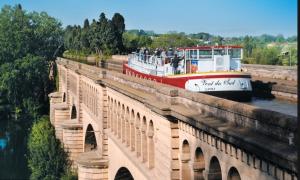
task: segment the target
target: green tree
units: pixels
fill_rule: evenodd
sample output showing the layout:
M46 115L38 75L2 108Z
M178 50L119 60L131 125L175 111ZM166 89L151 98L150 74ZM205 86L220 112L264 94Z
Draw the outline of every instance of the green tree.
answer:
M126 50L126 51L130 53L136 50L139 46L138 42L139 40L139 36L136 34L128 32L124 32L122 36L123 36L123 43Z
M36 56L28 55L26 57L15 60L14 63L7 63L0 66L0 91L6 94L9 104L12 104L14 114L16 120L21 115L29 114L32 118L36 118L40 114L46 113L48 110L48 100L47 95L50 90L49 84L48 73L48 65L44 58Z
M212 39L213 44L216 45L220 45L218 46L223 45L224 38L220 36L214 36Z
M17 5L13 7L9 6L4 6L0 12L0 102L0 106L1 121L4 116L5 125L1 124L2 132L9 132L10 141L7 147L6 157L15 159L16 154L22 154L22 157L18 157L21 162L10 162L7 166L22 169L27 169L27 164L23 163L24 153L26 153L26 147L28 136L28 130L34 121L43 114L47 114L49 110L48 103L48 93L52 91L50 82L48 77L49 61L53 60L59 55L62 44L62 30L60 22L44 13L30 12L23 10L21 5ZM19 172L13 177L18 178L27 178L27 173Z
M179 34L163 34L158 37L153 39L152 48L157 48L162 47L164 48L173 47L171 48L178 47L193 46L197 44L197 41L189 38L185 35Z
M31 53L44 58L48 61L51 60L55 60L56 57L62 55L60 54L55 54L55 53L63 44L63 37L62 35L63 33L60 22L54 18L49 16L46 12L36 13L38 12L33 12L28 14L29 20L30 18L31 27L33 30L33 36L31 40L30 41L31 45L30 49L34 52Z
M283 35L282 34L278 34L276 37L276 42L277 42L281 43L285 41L285 39Z
M22 8L18 5L14 7L5 6L1 9L0 16L0 64L5 62L9 62L27 55L28 53L37 55L43 57L47 60L51 60L55 59L54 54L55 50L59 48L62 44L62 33L61 24L55 19L49 16L45 12L39 13L34 12L32 13L27 13Z
M244 49L244 53L245 57L251 57L253 49L255 48L255 44L253 38L248 36L245 36L243 43Z
M30 46L32 42L30 38L33 37L33 31L30 27L29 18L25 14L25 10L24 12L19 4L13 8L9 6L5 6L1 9L0 16L0 64L6 62L10 62L15 59L25 56L28 51L31 51Z
M67 159L67 154L64 150L59 140L55 138L55 131L52 125L51 125L48 117L43 116L33 125L30 134L28 142L28 148L29 152L28 165L32 173L29 179L59 179L62 177L69 167L69 163Z
M112 18L112 22L116 28L117 32L121 35L124 33L125 29L125 22L124 18L121 14L117 13L116 12Z
M111 20L114 27L115 35L115 39L117 42L117 50L119 54L121 52L124 51L123 39L122 36L125 30L125 27L124 18L121 14L117 13L115 13Z
M253 50L252 57L254 58L254 62L251 63L260 64L279 65L281 65L280 58L279 59L280 52L278 48L273 47L271 48L256 48Z

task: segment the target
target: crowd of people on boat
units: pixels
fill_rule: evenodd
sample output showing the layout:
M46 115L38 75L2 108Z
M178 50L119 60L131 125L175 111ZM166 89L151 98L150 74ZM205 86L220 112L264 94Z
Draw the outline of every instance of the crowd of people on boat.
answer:
M166 49L164 48L156 48L155 50L151 50L150 48L143 47L136 50L138 51L134 52L137 53L139 57L139 60L144 62L145 63L150 64L154 64L162 66L162 65L166 64L170 64L173 68L174 73L176 74L180 73L180 70L178 68L181 61L185 57L179 57L178 53L171 48Z
M168 48L167 50L164 48L157 48L154 50L150 50L152 49L145 47L141 47L143 48L138 48L136 52L136 53L143 54L145 58L148 56L154 55L158 57L172 57L177 53L172 49L174 48Z

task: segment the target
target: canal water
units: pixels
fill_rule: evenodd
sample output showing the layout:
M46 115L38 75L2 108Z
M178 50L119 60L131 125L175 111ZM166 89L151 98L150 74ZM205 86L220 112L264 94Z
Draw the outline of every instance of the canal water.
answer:
M26 153L26 146L27 140L26 142L27 137L28 129L23 129L23 122L15 122L14 120L1 117L0 120L0 179L29 179L29 171L27 166Z
M272 110L278 112L279 112L290 115L298 117L297 116L297 103L286 101L281 100L277 99L265 99L254 97L253 97L251 102L246 103L248 104L259 107L265 109Z

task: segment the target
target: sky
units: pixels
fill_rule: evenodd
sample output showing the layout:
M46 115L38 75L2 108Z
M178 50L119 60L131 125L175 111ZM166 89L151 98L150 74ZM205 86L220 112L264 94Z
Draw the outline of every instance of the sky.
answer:
M108 18L112 17L114 13L119 12L125 19L126 30L137 29L152 30L157 33L164 33L171 31L190 33L206 32L215 35L219 35L227 37L268 34L275 35L282 34L286 37L297 35L297 0L0 0L0 8L4 5L13 5L20 3L25 10L38 12L45 11L50 15L61 21L64 27L68 25L82 25L84 20L88 18L90 22L94 19L98 19L101 12L104 12Z

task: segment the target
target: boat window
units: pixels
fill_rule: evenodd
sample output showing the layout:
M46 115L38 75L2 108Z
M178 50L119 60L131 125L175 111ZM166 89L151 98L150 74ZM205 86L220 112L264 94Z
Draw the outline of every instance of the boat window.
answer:
M184 51L178 51L176 52L179 57L185 56L184 55Z
M199 50L199 58L210 58L212 55L212 51L210 50Z
M186 50L185 52L186 54L185 55L186 59L190 59L190 55L188 54L190 54L189 50Z
M214 51L214 55L225 55L225 50L223 49L215 49Z
M231 58L241 58L241 49L230 49L228 50L228 54L229 54Z
M189 50L190 52L190 59L197 59L197 50Z

